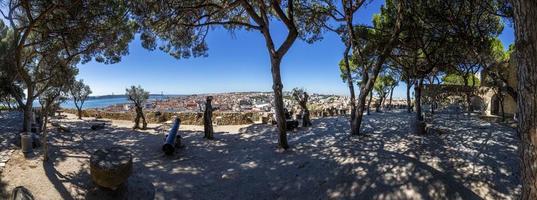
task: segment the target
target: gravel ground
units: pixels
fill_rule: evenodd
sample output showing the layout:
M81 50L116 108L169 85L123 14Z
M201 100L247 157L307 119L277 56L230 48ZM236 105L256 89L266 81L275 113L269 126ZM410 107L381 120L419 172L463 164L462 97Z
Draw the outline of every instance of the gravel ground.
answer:
M364 136L349 137L348 120L342 117L330 117L313 120L313 127L300 129L289 133L290 150L282 151L276 148L277 136L274 126L257 124L249 126L215 126L215 141L203 140L202 126L182 126L180 132L185 147L180 149L172 156L164 156L161 150L165 130L154 123L146 131L135 131L131 129L132 123L123 121L113 121L104 130L90 131L89 119L83 121L70 118L59 122L71 127L72 133L61 133L51 127L51 162L43 164L38 149L35 156L25 159L17 149L1 175L2 187L6 192L19 185L27 187L39 199L102 199L89 178L89 154L97 149L118 145L129 148L134 157L134 172L129 181L129 199L516 199L520 189L516 131L509 127L467 116L439 114L432 120L431 133L425 136L408 134L408 121L413 116L403 112L377 113L364 117ZM0 117L0 126L11 123Z

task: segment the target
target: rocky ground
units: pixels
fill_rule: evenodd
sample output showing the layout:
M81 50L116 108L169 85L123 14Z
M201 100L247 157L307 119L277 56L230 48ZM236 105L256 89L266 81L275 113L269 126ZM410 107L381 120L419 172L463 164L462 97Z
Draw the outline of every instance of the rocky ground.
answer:
M70 133L59 132L54 128L50 128L51 162L43 163L38 149L34 157L24 158L19 150L15 151L1 176L1 187L4 195L14 187L21 185L29 189L37 199L87 199L96 198L89 174L89 155L97 149L118 145L129 148L134 157L134 172L129 181L129 199L515 199L520 192L516 130L500 124L483 121L475 117L449 114L435 114L431 133L425 136L408 134L408 121L413 116L403 112L372 113L364 119L364 136L349 137L348 120L343 117L330 117L313 120L314 127L301 129L289 133L290 151L277 150L277 134L274 126L257 124L249 126L216 126L216 140L211 141L203 139L202 126L181 126L184 147L171 156L164 156L161 150L165 131L156 124L150 125L150 130L138 131L131 130L132 123L124 121L113 121L104 129L92 132L88 120L65 119L58 122L72 128ZM2 114L0 138L10 138L15 129L12 114Z

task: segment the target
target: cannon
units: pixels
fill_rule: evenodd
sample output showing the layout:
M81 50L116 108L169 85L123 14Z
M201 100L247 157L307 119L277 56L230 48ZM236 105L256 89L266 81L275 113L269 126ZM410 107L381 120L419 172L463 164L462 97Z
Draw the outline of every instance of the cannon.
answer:
M177 116L174 121L174 123L170 131L165 140L165 142L162 148L166 155L170 155L174 153L175 151L176 142L177 134L180 124L181 121Z

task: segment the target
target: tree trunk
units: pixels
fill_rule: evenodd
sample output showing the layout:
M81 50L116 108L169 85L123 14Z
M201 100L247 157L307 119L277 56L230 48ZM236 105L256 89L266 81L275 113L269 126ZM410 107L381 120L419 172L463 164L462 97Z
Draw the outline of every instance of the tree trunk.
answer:
M211 104L210 103L206 103L204 114L204 138L211 140L214 139L213 134L214 132L212 124L212 113L213 109Z
M424 134L425 132L425 123L423 119L421 104L421 96L423 83L423 79L419 79L416 83L415 90L415 99L416 115L413 123L411 123L411 130L416 134Z
M44 112L45 114L43 124L43 136L42 140L43 146L43 160L44 162L48 161L49 157L48 152L48 133L47 129L48 115L48 107Z
M505 120L504 104L504 100L505 96L503 94L502 88L500 87L498 87L498 90L496 94L499 102L500 109L502 116L502 117L501 121L504 122Z
M78 119L82 120L82 109L78 107L77 108Z
M393 106L392 107L393 92L393 91L395 87L392 87L390 91L389 101L389 105L387 106L389 106L389 110L391 110Z
M33 106L32 104L34 100L34 98L29 94L25 105L23 109L24 109L24 113L23 126L22 132L29 132L31 131L32 119L33 115L32 112ZM30 91L29 93L31 93Z
M358 98L357 110L356 114L357 113L355 120L353 122L353 126L351 126L356 128L354 129L352 129L351 132L352 135L359 135L360 133L361 124L365 107L365 100L369 91L363 91L362 88Z
M34 95L33 87L31 84L27 84L27 96L26 101L23 108L23 123L22 132L29 132L31 131L32 119L33 116L32 111L33 107Z
M140 118L140 114L138 110L138 108L135 108L136 115L134 123L135 123L133 129L138 129L139 127Z
M140 108L140 115L142 119L142 129L146 129L147 127L147 122L144 114L142 108Z
M351 106L350 120L351 130L355 129L353 122L356 117L356 100L354 88L354 85L350 68L349 60L348 55L349 52L351 47L350 45L346 45L346 47L344 55L346 70L345 69L347 76L347 83L349 88L350 96L350 108Z
M308 127L312 125L310 118L310 111L306 108L308 107L304 108L303 117L303 123L302 121L303 127Z
M11 99L7 99L6 104L7 102L8 109L11 110L13 109L11 105L11 101L10 103Z
M467 108L466 110L467 112L469 116L472 111L471 100L471 91L467 91L466 94L466 102ZM468 77L469 79L468 75L464 75L462 76L465 89L467 89L469 88Z
M367 107L367 115L370 115L370 107L373 95L372 90L370 93L368 102Z
M391 52L396 42L399 37L401 25L402 17L403 4L399 1L397 4L397 16L394 29L391 36L390 40L384 45L380 54L375 64L371 68L371 77L369 77L370 70L363 70L362 77L363 81L360 87L360 92L358 100L357 111L357 116L353 122L353 127L356 127L351 130L351 135L359 135L364 110L367 96L367 94L371 91L379 73L380 73L381 69L384 64L387 57ZM350 27L349 25L349 30L353 30L352 23ZM351 41L354 43L357 43L356 39ZM360 47L352 45L356 48ZM353 36L353 33L348 35Z
M412 112L412 106L411 108L412 104L410 94L411 83L410 81L406 81L406 88L407 104L407 112L410 113Z
M468 92L466 95L466 97L467 107L468 105L467 110L468 114L472 114L470 113L474 111L473 110L471 102L471 92Z
M502 122L506 121L505 120L505 116L504 105L504 100L503 98L505 97L500 97L500 107L502 115Z
M354 135L359 135L360 133L361 124L363 117L363 112L364 112L367 95L367 94L371 93L371 97L372 95L372 90L374 81L375 81L379 71L381 70L378 67L378 71L374 71L377 73L373 73L374 77L371 78L369 83L363 83L360 87L360 93L358 98L357 111L357 115L354 121L353 122L353 127L356 127L356 129L351 130L351 134Z
M537 31L537 20L537 13L535 9L537 6L537 1L531 0L513 0L516 42L516 47L518 83L518 96L517 100L518 106L518 132L521 138L521 144L519 151L521 156L522 182L522 199L537 199L537 104Z
M377 104L375 112L380 112L381 106L382 108L382 104L384 100L384 99L383 95L379 95L379 100Z
M354 17L353 14L354 14L350 8L353 6L344 5L345 20L347 33L347 40L345 57L347 66L348 64L348 52L352 47L353 54L357 52L357 47L358 41L356 38L356 34L354 34L354 26L353 21ZM356 111L351 110L351 135L359 135L361 123L362 118L364 109L365 99L362 89L362 87L360 87L359 99L357 103L356 101L351 102L351 106L356 102L359 106L354 105ZM349 83L349 88L353 88L350 95L354 94L354 88L353 83ZM350 70L350 66L346 68ZM353 115L354 112L354 117Z
M420 121L424 120L423 119L421 104L421 95L423 83L423 79L420 79L420 80L416 82L415 93L415 99L416 115L416 119Z
M286 123L284 111L283 95L282 91L283 87L280 74L280 70L281 58L276 56L271 56L271 64L273 83L274 99L276 119L279 132L279 138L278 142L279 146L284 149L288 149L289 147L287 139L286 128Z
M40 112L37 114L39 114L38 118L39 116L39 121L42 122L44 121L44 118L46 114L45 112L46 106L46 102L42 103L42 101L39 101L40 107ZM45 124L41 123L39 128L42 130L43 130L44 125Z

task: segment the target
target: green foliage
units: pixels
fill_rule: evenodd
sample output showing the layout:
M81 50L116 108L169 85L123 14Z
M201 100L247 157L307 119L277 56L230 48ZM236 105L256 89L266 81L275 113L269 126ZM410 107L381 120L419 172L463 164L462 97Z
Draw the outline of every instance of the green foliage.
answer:
M144 1L131 1L130 3L135 19L142 28L141 38L143 47L152 50L159 49L177 58L185 58L207 56L208 47L206 40L209 31L219 26L232 32L239 29L243 29L251 31L260 31L267 37L271 28L269 24L275 21L280 21L289 29L291 36L296 30L296 35L301 39L309 43L322 39L323 23L328 20L328 11L326 0L302 0L292 1L286 0L269 3L265 1L243 1L233 2L225 0L215 0L208 3L204 0L171 0L164 4L159 0L148 0Z
M138 107L141 108L149 98L149 92L146 91L138 85L137 87L133 85L129 88L126 89L126 94L129 100L133 102L137 108Z
M377 78L373 87L374 91L379 95L379 97L383 98L390 92L391 88L397 85L398 83L392 76L388 75L379 75L379 77Z
M292 90L292 94L294 101L298 102L301 106L306 106L306 105L308 101L309 96L306 91L302 88L295 88Z
M405 74L404 79L413 79L424 78L435 72L442 72L466 74L477 73L482 66L477 57L489 49L490 40L500 34L503 29L501 18L491 11L491 5L495 5L495 0L444 1L440 0L419 0L408 2L404 15L403 26L399 47L394 52L393 61L397 63Z
M347 72L345 61L346 60L342 59L339 64L340 72L340 76L343 82L346 82L348 77ZM354 62L353 60L349 59L349 64L351 75L355 73L358 69L358 67Z
M380 60L386 58L383 51L391 48L387 46L393 36L397 14L397 8L393 1L387 1L386 5L383 5L379 14L375 14L372 21L374 27L370 27L359 25L353 27L354 33L355 35L353 43L353 54L350 56L349 61L350 70L354 80L359 84L369 80L369 75L364 75L364 73L374 73L374 65L381 61L381 67L384 61ZM347 80L345 60L343 59L339 62L340 71L340 75L343 81ZM367 80L363 80L365 77Z
M484 52L482 56L482 59L485 65L484 69L482 72L485 76L483 82L488 86L492 86L501 89L505 90L510 91L510 95L516 96L515 89L511 86L509 86L509 76L510 70L514 69L515 57L516 56L512 56L515 50L513 43L509 47L507 51L504 50L504 47L498 37L490 39L488 51Z
M112 63L120 62L120 57L128 53L128 44L132 39L136 28L135 24L129 22L128 9L124 1L94 1L85 0L81 1L10 1L5 3L1 13L5 20L10 26L7 32L10 39L8 50L9 59L2 59L3 64L11 67L0 69L5 73L9 74L12 78L7 81L12 89L16 87L29 89L27 99L34 99L51 87L55 87L65 81L73 78L78 72L75 66L80 62L84 63L88 62L94 57L97 62ZM15 96L19 101L23 98Z
M7 34L8 28L7 28L2 20L0 20L0 98L2 98L9 95L9 90L7 86L10 84L9 78L7 73L7 69L8 65L7 66L8 48L9 43L7 40Z
M502 61L509 60L511 52L512 49L510 48L514 45L510 45L509 51L505 52L504 47L501 41L498 37L496 37L490 39L490 49L489 51L491 58L497 61Z
M82 79L78 81L74 81L70 88L70 93L77 108L81 109L85 101L89 96L92 92L89 86L85 84L84 83L83 79Z
M450 85L464 85L464 78L461 76L457 74L448 74L448 75L443 77L442 80L443 84ZM472 75L467 78L468 87L469 86L479 86L480 85L480 81L478 77L474 75ZM474 81L475 81L475 85L474 85Z
M0 100L12 102L16 96L21 103L24 99L24 93L23 88L17 80L17 74L16 70L12 65L13 55L12 50L13 38L12 29L5 25L4 21L0 20Z
M59 105L66 100L67 100L68 92L69 91L68 87L52 87L40 94L39 98L39 102L41 105L41 107L45 109L45 112L50 113L50 112L54 107L59 109Z

